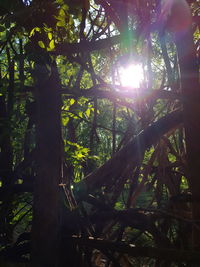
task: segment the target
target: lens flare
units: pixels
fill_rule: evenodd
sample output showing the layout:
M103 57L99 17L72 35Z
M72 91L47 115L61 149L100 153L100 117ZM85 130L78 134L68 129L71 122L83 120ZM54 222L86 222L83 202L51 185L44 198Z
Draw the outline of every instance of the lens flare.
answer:
M132 64L126 67L121 67L119 71L120 79L122 86L134 88L139 88L141 84L144 79L144 74L143 70L142 65L138 64Z

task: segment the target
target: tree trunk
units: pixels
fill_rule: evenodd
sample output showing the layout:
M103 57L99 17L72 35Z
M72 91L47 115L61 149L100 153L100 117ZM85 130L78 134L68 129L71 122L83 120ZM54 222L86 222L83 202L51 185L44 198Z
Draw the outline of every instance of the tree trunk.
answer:
M180 69L181 81L181 86L183 98L183 116L185 131L186 144L188 167L190 189L192 194L193 204L193 221L200 221L200 154L200 92L198 76L198 67L193 38L192 34L190 30L187 31L176 36L176 43L178 55ZM200 235L199 224L198 227L194 226L193 231L193 247L200 249Z
M45 66L37 65L36 70L37 75L36 90L37 114L37 122L36 126L37 140L37 174L34 191L34 204L33 217L32 240L32 259L34 266L57 266L57 260L59 242L60 220L60 206L59 185L61 177L61 172L62 158L61 147L62 143L61 138L61 132L60 109L61 101L59 93L59 80L56 65L52 63L50 76Z

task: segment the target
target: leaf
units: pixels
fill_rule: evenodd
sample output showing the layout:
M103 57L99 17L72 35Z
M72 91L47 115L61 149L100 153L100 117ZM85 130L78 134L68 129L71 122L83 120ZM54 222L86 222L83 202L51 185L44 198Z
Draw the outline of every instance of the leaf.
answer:
M90 115L91 109L87 109L85 113L88 118Z
M79 111L81 112L78 112L78 116L81 118L83 118L83 112Z
M62 118L62 122L63 126L66 126L69 121L69 117L64 117L66 118Z
M60 9L59 13L59 17L63 17L64 19L65 15L65 11L62 9Z
M42 48L44 49L45 47L45 45L43 41L38 41L38 45Z
M50 49L53 50L55 48L55 44L54 40L51 40L49 44Z
M63 5L64 1L62 0L56 0L56 3L60 5Z
M63 4L65 5L62 5L62 9L66 11L70 10L69 9L69 6L67 4Z
M52 40L53 35L52 34L50 31L48 34L48 39L51 40Z
M65 21L60 21L62 20L58 21L56 25L58 26L56 27L64 27L65 25Z
M74 156L73 157L77 159L81 159L85 156L83 154L77 151L76 151Z
M41 29L38 27L36 27L32 29L29 35L29 37L30 37L34 35L36 31L39 32L41 32Z
M71 106L72 105L75 103L75 99L70 99L69 105Z

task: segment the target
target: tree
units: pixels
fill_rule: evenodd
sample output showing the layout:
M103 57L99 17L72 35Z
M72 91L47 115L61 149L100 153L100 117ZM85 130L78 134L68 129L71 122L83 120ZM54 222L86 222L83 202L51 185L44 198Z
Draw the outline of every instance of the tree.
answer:
M10 261L42 266L102 266L102 261L107 266L181 266L200 262L199 254L200 234L198 224L200 214L198 193L200 187L198 179L199 154L200 146L199 136L200 132L198 117L200 104L198 69L199 38L198 17L198 1L180 1L162 2L158 1L92 0L18 1L9 0L0 2L0 37L1 61L0 118L0 196L1 200L0 213L1 250L0 257L3 265ZM122 75L131 68L135 80L129 76L125 84ZM137 76L142 76L135 84Z

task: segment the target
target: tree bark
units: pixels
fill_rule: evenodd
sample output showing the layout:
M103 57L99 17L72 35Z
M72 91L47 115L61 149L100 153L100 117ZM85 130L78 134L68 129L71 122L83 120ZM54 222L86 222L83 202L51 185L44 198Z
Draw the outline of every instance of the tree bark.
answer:
M37 114L37 122L36 126L37 140L37 156L36 160L37 164L37 172L34 190L34 204L33 217L32 240L32 259L34 266L57 266L60 224L60 206L59 185L61 177L62 154L61 149L62 144L61 137L61 131L60 110L61 101L58 88L59 86L59 80L56 65L52 63L50 76L46 68L41 65L37 65L36 70L37 75L36 90Z
M187 157L188 165L189 181L190 189L192 194L193 200L193 220L199 223L200 221L200 178L199 174L200 172L200 122L199 118L200 112L200 90L198 76L198 67L193 38L192 34L190 30L180 34L176 34L176 44L179 62L180 73L181 79L181 86L183 98L183 118L185 130L185 134ZM193 247L200 249L200 232L199 227L194 226L193 231Z

